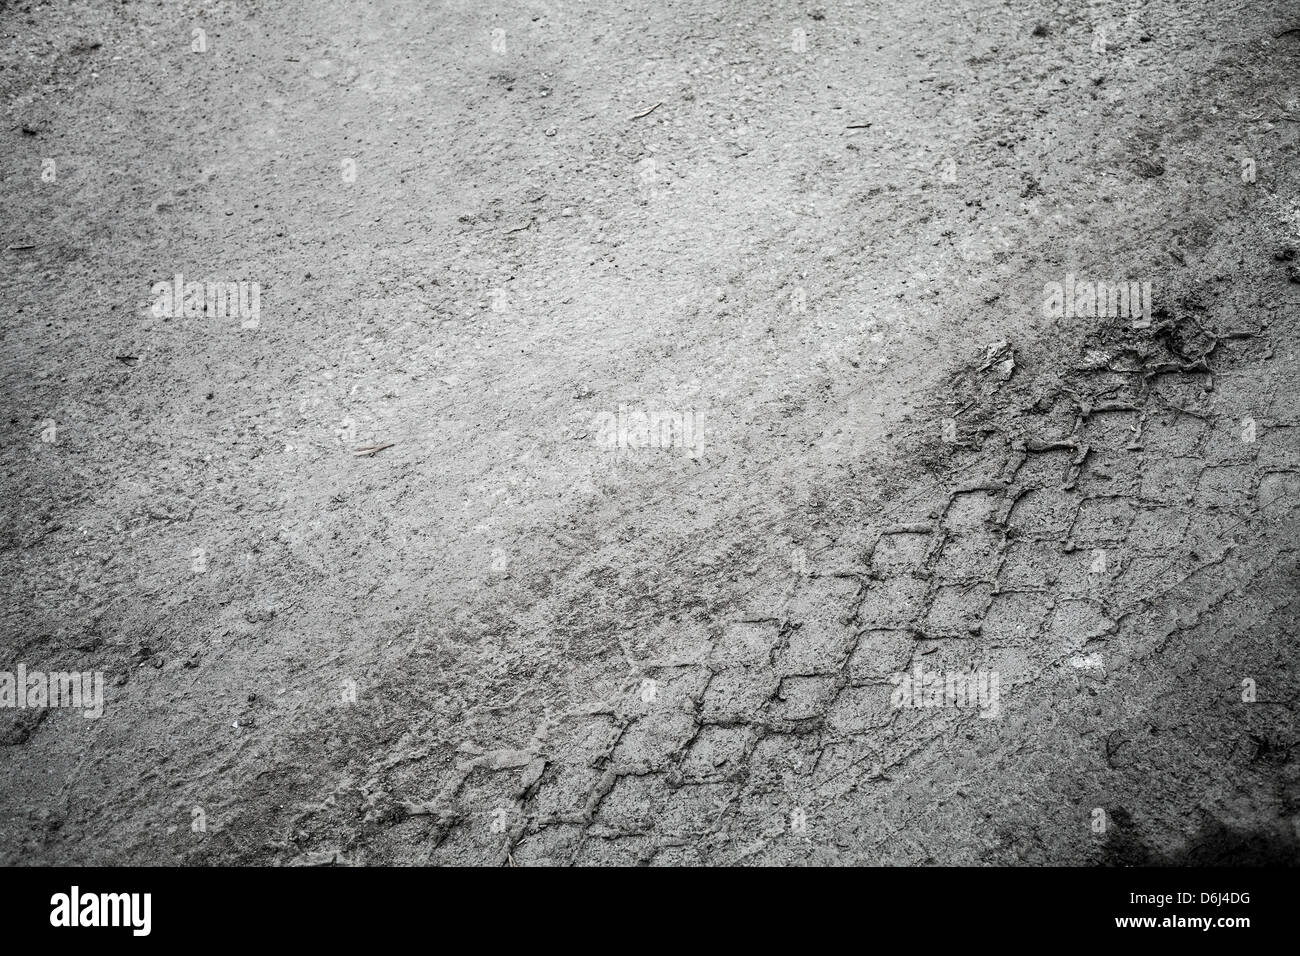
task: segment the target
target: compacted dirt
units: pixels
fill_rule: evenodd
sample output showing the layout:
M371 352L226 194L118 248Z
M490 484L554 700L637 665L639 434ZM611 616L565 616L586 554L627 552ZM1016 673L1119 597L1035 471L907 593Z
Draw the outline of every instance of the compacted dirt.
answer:
M104 716L66 710L0 709L0 862L136 864L1111 864L1297 861L1300 802L1296 661L1300 508L1300 5L1185 2L576 2L7 2L0 2L3 395L2 668L104 672ZM1048 314L1044 287L1066 278L1151 283L1150 319ZM158 313L154 284L183 281L258 283L259 318ZM899 675L917 670L997 677L998 706L895 707ZM610 424L659 410L682 418L690 441L611 441Z

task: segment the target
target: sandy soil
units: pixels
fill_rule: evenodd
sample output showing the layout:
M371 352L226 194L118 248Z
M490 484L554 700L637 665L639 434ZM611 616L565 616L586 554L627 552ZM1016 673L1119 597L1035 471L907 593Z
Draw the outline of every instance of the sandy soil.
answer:
M836 2L374 2L62 3L0 2L3 397L0 667L105 673L105 714L0 708L0 862L29 863L501 864L1008 864L1297 861L1297 510L1300 506L1300 88L1300 7L1293 3ZM1152 283L1152 321L1044 314L1044 286L1068 275ZM916 669L1000 676L1000 710L894 707L891 678ZM157 315L155 284L184 281L258 283L259 317ZM663 409L695 428L675 447L609 447L609 422Z

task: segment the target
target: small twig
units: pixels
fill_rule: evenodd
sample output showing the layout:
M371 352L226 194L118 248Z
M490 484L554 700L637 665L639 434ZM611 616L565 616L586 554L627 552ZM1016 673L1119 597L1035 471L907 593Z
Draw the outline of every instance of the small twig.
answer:
M1168 408L1179 413L1203 420L1208 421L1208 416L1202 413L1176 405L1168 399L1158 390L1153 390L1153 396Z
M1274 34L1274 38L1280 38L1289 34L1294 33L1300 33L1300 27L1296 27L1288 29L1276 34Z
M21 251L34 249L38 247L37 244L20 244L7 247L7 251Z
M1024 441L1024 451L1036 453L1042 453L1057 450L1073 450L1077 452L1079 448L1078 442L1074 438L1056 439L1042 439L1031 437Z
M1111 760L1118 752L1123 745L1129 742L1127 739L1121 739L1118 744L1112 744L1112 740L1120 730L1115 730L1108 735L1105 741L1105 758L1108 765L1113 767Z
M357 457L366 456L371 456L389 447L393 447L395 443L386 443L381 445L369 446L353 450L353 455Z
M864 129L872 127L872 123L865 123L863 124L851 124L845 127L848 129Z
M645 117L662 105L662 101L654 103L655 104L642 112L630 117L631 120L636 120Z

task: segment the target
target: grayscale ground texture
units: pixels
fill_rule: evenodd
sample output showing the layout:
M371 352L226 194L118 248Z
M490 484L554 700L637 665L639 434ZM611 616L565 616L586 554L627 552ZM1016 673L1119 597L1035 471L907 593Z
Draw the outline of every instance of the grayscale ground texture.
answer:
M0 670L103 671L106 711L96 720L66 708L0 710L0 863L994 865L1296 862L1300 814L1297 639L1300 614L1300 3L839 0L246 0L197 3L0 1L0 301L3 320ZM1065 276L1151 281L1154 319L1044 316L1044 286ZM259 282L261 321L152 315L152 285L181 273L189 280ZM893 707L891 676L916 669L999 674L1001 709ZM596 428L622 406L698 413L702 448L605 448Z

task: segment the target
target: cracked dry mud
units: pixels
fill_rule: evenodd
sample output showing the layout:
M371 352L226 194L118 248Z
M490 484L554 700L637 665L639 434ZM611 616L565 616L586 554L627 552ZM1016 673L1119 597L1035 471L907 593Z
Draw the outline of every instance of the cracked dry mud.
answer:
M57 710L0 712L0 858L6 863L541 864L1095 864L1296 862L1300 805L1295 666L1300 475L1297 93L1300 9L1275 2L1248 12L1210 4L625 3L285 3L180 10L145 4L2 5L5 239L4 257L4 667L105 671L109 685L102 719ZM149 315L149 287L175 274L262 283L261 325ZM1067 275L1152 281L1153 320L1044 317L1043 286ZM595 422L623 406L699 410L703 448L601 448ZM892 678L916 669L1000 675L997 715L972 707L894 707ZM190 28L201 23L209 48L190 53Z

